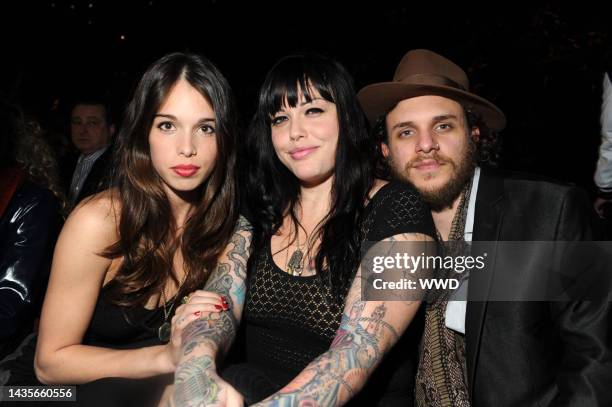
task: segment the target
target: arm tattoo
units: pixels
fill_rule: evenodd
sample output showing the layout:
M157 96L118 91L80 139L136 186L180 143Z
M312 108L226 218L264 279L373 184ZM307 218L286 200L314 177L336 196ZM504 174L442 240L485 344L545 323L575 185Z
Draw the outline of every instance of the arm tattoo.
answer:
M183 333L183 355L187 357L194 349L203 344L215 352L219 350L224 352L229 348L230 342L235 334L237 326L237 322L231 311L226 312L212 314L209 317L197 320L189 324L185 329Z
M211 314L207 317L194 321L186 327L183 333L183 356L187 356L197 347L201 344L207 345L214 352L220 350L224 353L229 348L234 337L239 321L237 316L241 311L244 300L243 298L246 272L246 263L248 259L250 242L250 224L241 216L238 221L235 232L231 239L229 252L224 256L224 260L220 259L215 269L211 274L204 288L206 290L216 292L226 298L231 311ZM234 292L243 293L237 296L233 295L231 291L234 286Z
M192 351L196 348L197 344L196 342L192 342L185 346L183 354L185 356L189 355Z
M239 216L238 220L236 225L235 232L250 232L252 231L252 227L251 225L245 217L241 216Z
M341 323L330 349L312 362L300 375L299 385L290 384L269 399L256 406L276 407L311 406L335 406L343 404L358 392L374 369L383 357L384 351L382 343L390 339L394 340L398 338L397 330L390 324L383 320L387 312L387 307L384 302L379 305L368 315L364 316L365 301L355 301L347 315L343 314Z
M391 320L397 320L398 310L394 308L393 315L387 318L387 304L382 302L373 307L360 299L362 273L358 271L346 301L347 306L341 320L339 328L329 350L321 355L312 362L290 383L271 397L255 405L261 407L325 407L342 405L352 398L363 386L386 352L399 338L409 320L405 319L397 321L397 325L387 322ZM399 242L415 240L419 241L422 237L409 234L399 234L386 239L384 241ZM413 312L416 302L402 301L393 304L406 304Z
M174 401L177 406L205 406L218 402L219 389L218 385L211 376L211 371L210 369L213 365L212 359L207 356L203 356L188 360L186 363L180 365L175 374L175 380Z
M246 268L250 245L250 226L244 218L240 217L226 252L221 257L205 285L204 290L213 291L223 296L227 299L230 310L225 312L214 313L191 322L184 330L182 336L182 357L175 374L175 383L174 400L176 405L181 407L196 406L206 406L217 403L219 394L222 390L218 382L219 378L216 372L216 359L228 350L235 336L244 300Z

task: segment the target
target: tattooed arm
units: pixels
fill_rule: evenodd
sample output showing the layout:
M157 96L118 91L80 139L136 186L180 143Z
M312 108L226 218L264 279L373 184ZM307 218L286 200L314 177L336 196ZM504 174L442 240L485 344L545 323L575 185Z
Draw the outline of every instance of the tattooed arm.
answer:
M181 354L176 372L173 392L171 396L173 404L178 407L193 406L207 406L242 405L242 397L216 374L216 362L229 348L235 336L241 316L245 297L246 265L249 253L251 237L250 226L244 217L240 217L234 234L231 240L205 286L204 291L215 292L227 299L229 311L207 314L192 322L184 328L181 340Z
M384 355L397 341L411 321L418 309L421 301L362 301L361 296L362 275L359 269L348 295L339 329L329 349L313 361L295 378L277 393L255 405L260 407L335 406L343 405L359 392ZM403 234L390 237L387 241L417 241L431 240L428 236L417 234Z

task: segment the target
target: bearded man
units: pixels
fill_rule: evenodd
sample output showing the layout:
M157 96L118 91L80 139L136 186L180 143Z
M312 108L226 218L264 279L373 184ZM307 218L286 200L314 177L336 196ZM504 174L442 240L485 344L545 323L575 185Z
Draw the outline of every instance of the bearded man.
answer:
M441 241L516 241L523 242L592 240L591 209L586 195L577 188L535 178L504 174L487 169L485 165L495 159L497 132L505 127L505 116L495 105L471 92L467 76L461 68L444 57L428 50L413 50L405 55L397 68L392 82L377 83L363 88L358 96L378 138L381 159L395 177L414 184L429 205ZM509 259L519 266L512 271L515 282L523 288L528 288L532 277L542 273L533 257L511 259L508 254L499 253L488 258L485 272L472 273L459 290L467 293L467 299L478 298L482 301L435 301L427 304L425 329L416 381L416 397L418 406L597 406L612 405L612 393L606 389L612 382L611 319L610 302L603 301L490 301L487 296L508 273L498 266Z

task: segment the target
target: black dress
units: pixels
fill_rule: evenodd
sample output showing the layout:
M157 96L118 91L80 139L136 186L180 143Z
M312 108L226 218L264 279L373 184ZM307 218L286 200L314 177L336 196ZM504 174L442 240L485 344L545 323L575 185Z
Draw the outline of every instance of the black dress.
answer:
M255 263L254 270L247 278L248 287L243 322L245 356L241 363L233 363L223 370L222 376L240 392L248 403L260 401L284 387L318 356L328 350L339 326L344 304L334 301L330 289L324 289L314 276L301 277L291 275L281 270L273 261L269 240L263 249L253 254ZM367 206L362 229L366 240L379 241L400 233L420 233L435 237L433 221L429 210L413 187L399 182L391 182L380 189ZM351 405L384 406L412 406L417 351L423 324L421 311L407 331L370 378L366 386L356 398L352 400Z
M160 308L151 310L144 308L128 309L108 302L108 292L113 281L102 288L89 326L83 340L82 344L115 349L133 349L164 344L157 337L157 330L164 321L164 309ZM88 406L127 407L156 405L166 384L171 384L174 377L170 374L143 379L105 378L77 386L76 393L77 401L61 403L57 402L27 402L33 406ZM0 385L13 386L44 386L36 378L33 367L37 336L32 336L17 353L14 358L3 361L0 365ZM24 406L24 402L16 402L15 406ZM173 317L169 314L168 321Z

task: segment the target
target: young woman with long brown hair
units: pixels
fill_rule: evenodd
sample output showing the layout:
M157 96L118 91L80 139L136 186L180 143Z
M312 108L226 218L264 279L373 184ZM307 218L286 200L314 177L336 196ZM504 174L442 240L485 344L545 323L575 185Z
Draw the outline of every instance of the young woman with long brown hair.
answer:
M94 196L78 206L69 217L57 243L48 290L43 308L34 366L37 378L47 384L89 384L78 388L77 402L89 405L145 405L158 399L165 380L156 380L174 372L182 327L202 313L227 310L232 302L231 293L199 292L198 300L191 303L189 317L171 318L183 297L203 287L209 279L214 279L218 260L230 250L246 224L239 217L236 203L234 178L236 121L230 87L217 68L204 58L190 54L175 53L165 56L150 66L142 78L129 105L118 141L115 187Z

